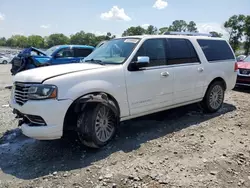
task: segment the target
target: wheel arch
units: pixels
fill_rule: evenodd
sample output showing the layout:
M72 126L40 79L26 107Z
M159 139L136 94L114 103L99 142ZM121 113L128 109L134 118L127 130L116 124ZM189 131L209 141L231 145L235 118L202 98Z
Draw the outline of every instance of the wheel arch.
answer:
M207 91L212 84L217 81L219 82L223 82L222 83L225 91L227 89L227 85L225 81L222 77L217 77L213 79L209 84L206 90Z
M98 99L100 100L94 100L97 99L97 98L93 98L93 96L100 96L102 95L107 96L107 99L103 99L103 102L108 99L112 101L115 105L117 109L117 115L120 119L120 109L119 104L113 95L110 94L106 92L90 92L79 97L72 102L68 109L64 118L63 125L63 131L70 130L76 130L77 114L82 110L90 106L99 102L102 102L102 99L99 98Z

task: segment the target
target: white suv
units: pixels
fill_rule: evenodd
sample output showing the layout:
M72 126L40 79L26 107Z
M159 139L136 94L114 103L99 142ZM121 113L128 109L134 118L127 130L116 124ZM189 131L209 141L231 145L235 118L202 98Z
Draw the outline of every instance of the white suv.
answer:
M215 112L219 110L223 103L225 91L234 88L236 82L237 72L236 58L228 42L220 38L204 36L194 36L166 34L164 35L133 36L117 38L106 42L85 58L85 62L80 63L40 68L21 72L15 76L10 104L18 118L21 118L19 125L26 136L41 140L60 139L67 130L75 130L82 143L90 147L101 147L107 144L115 134L119 122L141 116L189 104L200 102L206 112Z

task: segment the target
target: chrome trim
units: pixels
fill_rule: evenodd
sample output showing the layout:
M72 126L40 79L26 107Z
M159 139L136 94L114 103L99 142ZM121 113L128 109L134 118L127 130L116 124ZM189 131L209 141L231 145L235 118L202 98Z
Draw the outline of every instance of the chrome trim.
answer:
M30 87L32 84L23 83L19 82L15 82L14 85L14 98L16 103L22 106L22 105L28 101L28 91Z
M236 84L236 85L243 86L250 86L250 84L237 83Z

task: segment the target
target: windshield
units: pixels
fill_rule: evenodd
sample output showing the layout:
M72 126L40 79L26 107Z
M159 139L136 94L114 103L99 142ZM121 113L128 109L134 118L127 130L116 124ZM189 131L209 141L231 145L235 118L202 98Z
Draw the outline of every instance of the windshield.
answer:
M119 64L124 63L127 58L129 57L133 50L140 40L139 38L123 38L121 39L114 39L106 42L95 50L88 56L83 60L86 62L93 61L97 62L98 61L103 63L104 64Z
M52 55L54 52L58 47L59 46L56 46L52 47L45 51L45 54L49 56L53 56Z
M246 62L250 62L250 55L248 56L243 60Z

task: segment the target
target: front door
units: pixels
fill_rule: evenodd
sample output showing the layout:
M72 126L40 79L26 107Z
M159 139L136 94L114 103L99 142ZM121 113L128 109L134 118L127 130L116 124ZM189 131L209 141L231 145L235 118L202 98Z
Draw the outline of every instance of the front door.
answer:
M204 80L205 78L203 70L203 65L201 63L192 43L188 39L174 38L167 38L167 64L173 68L174 72L174 80L173 84L174 96L174 101L173 99L174 104L178 104L188 102L202 98L204 87Z
M174 77L173 68L166 66L166 39L159 39L149 39L145 40L141 47L140 47L132 61L136 61L138 56L149 56L150 60L149 66L141 70L135 71L130 71L126 70L126 78L127 92L130 110L130 115L134 115L141 114L165 107L171 105L173 101L173 83Z
M72 48L64 48L62 49L61 49L57 52L53 58L52 63L52 65L63 64L73 63L77 62L77 58L74 57L74 52Z

